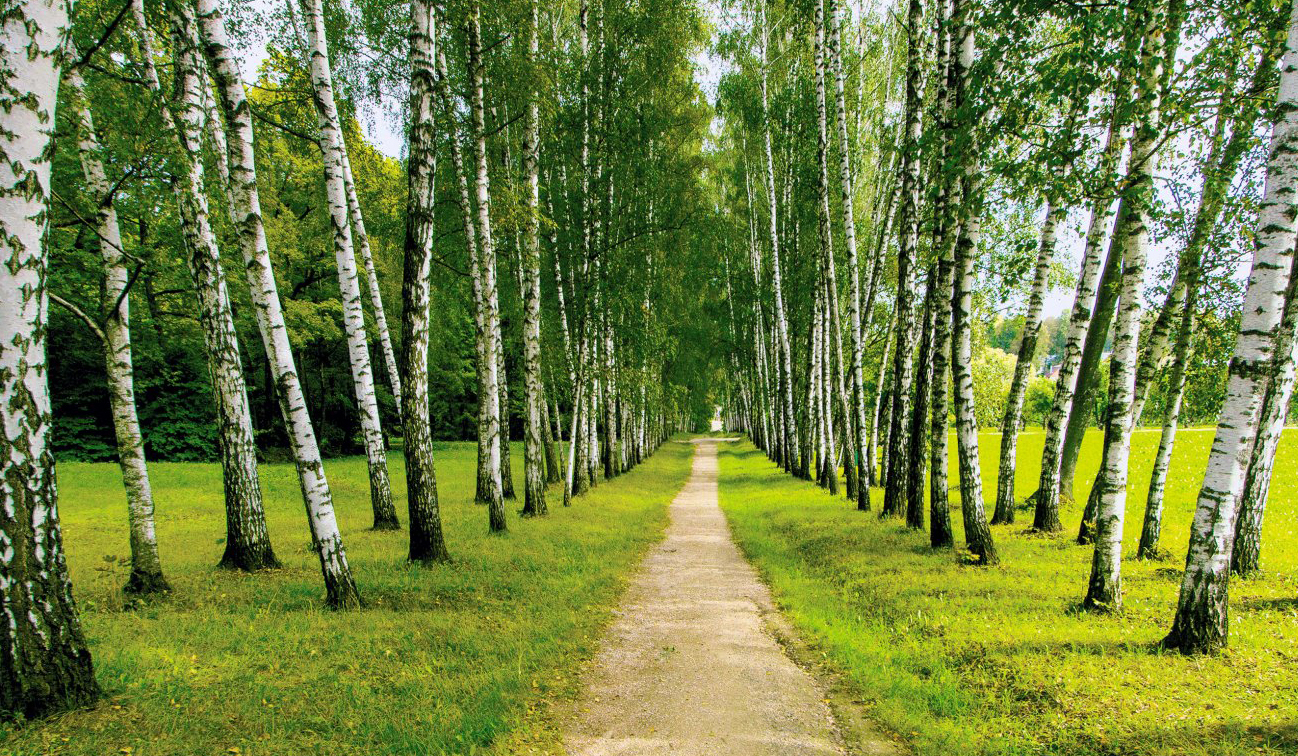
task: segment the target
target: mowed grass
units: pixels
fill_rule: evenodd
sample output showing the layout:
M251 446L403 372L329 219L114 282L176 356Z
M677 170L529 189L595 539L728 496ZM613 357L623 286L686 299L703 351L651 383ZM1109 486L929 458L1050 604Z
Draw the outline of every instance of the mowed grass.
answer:
M1172 555L1164 562L1134 560L1158 432L1135 433L1124 544L1125 611L1120 617L1080 613L1093 551L1074 542L1081 504L1064 511L1065 534L1057 539L1030 535L1031 511L1020 509L1017 524L993 528L1002 564L991 568L968 566L954 553L929 549L927 534L908 530L903 522L877 518L883 492L874 489L875 513L859 513L807 483L786 476L746 441L724 446L721 458L720 500L740 544L769 581L781 606L832 666L843 672L877 719L920 754L986 755L1021 754L1207 756L1298 753L1298 538L1293 527L1298 510L1298 433L1287 432L1281 445L1265 523L1262 577L1231 583L1231 648L1214 657L1187 658L1155 650L1173 618L1192 514L1213 432L1192 430L1181 433L1168 482L1163 545ZM1019 443L1018 499L1035 491L1043 436L1029 431ZM1076 492L1083 502L1099 463L1101 435L1094 431L1086 438ZM980 444L985 499L994 500L999 434L984 434ZM953 439L951 481L957 543L963 546Z
M261 466L270 534L284 570L247 575L217 569L225 529L220 471L215 464L151 464L161 558L174 591L170 597L132 608L123 605L127 549L124 496L117 466L109 464L59 464L60 502L69 567L104 698L99 706L0 731L0 754L244 754L472 754L511 733L545 727L547 702L572 696L581 659L591 656L630 570L665 528L668 504L688 476L692 446L669 442L640 467L562 508L562 488L551 487L549 517L523 520L509 501L509 534L489 536L486 508L473 504L475 446L460 443L437 446L437 471L442 513L453 564L417 568L406 563L407 532L373 532L365 460L347 459L326 462L352 569L367 607L343 614L324 609L319 564L310 547L295 470L286 464ZM389 460L398 511L406 524L403 458L394 453ZM516 490L522 495L522 449L513 454Z

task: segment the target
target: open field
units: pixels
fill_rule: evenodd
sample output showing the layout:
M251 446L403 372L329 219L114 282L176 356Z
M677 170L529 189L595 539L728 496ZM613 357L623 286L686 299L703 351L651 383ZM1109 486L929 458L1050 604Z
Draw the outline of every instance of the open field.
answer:
M1077 612L1085 590L1092 550L1073 541L1081 506L1066 509L1064 537L1049 539L1024 534L1032 517L1022 509L1016 525L993 528L1003 565L993 568L966 567L954 554L929 550L927 535L908 530L902 521L880 521L875 513L863 514L809 484L784 475L747 441L722 446L720 498L739 543L771 585L777 601L832 667L846 674L875 717L922 754L1135 754L1190 756L1298 753L1298 469L1298 433L1289 430L1281 446L1266 519L1262 577L1231 584L1231 649L1220 656L1190 658L1153 650L1171 624L1192 509L1213 433L1192 431L1181 435L1168 482L1163 546L1173 554L1165 563L1133 560L1158 433L1138 433L1133 437L1132 478L1126 521L1125 613L1115 618ZM1026 433L1019 444L1018 497L1033 493L1043 435ZM1100 434L1090 433L1079 465L1078 496L1084 498L1099 462ZM985 434L981 446L985 496L994 496L999 435ZM951 478L957 544L962 544L953 440Z
M71 754L376 754L469 753L524 725L528 712L575 693L578 662L590 655L630 570L663 532L667 505L688 475L692 448L668 442L650 461L563 509L561 489L551 488L551 516L523 521L510 501L508 535L488 536L486 509L472 504L475 446L469 442L438 445L437 472L451 564L423 569L405 564L406 532L373 532L364 459L327 461L350 561L367 608L341 614L324 610L318 562L311 553L296 476L289 465L263 465L262 473L271 538L285 570L251 575L216 570L225 526L219 468L216 464L152 464L160 550L173 595L132 609L122 605L127 551L125 509L119 469L113 464L60 464L60 499L69 566L105 699L95 707L0 731L0 755ZM403 460L395 453L389 460L399 513L405 522ZM522 491L522 449L514 451L517 490Z

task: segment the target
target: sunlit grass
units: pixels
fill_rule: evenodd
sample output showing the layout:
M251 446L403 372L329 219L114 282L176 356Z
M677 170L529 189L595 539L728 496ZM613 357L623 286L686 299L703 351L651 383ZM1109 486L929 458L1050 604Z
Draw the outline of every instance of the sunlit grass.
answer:
M1077 612L1085 590L1092 550L1074 543L1081 507L1064 512L1065 534L1049 539L1026 534L1032 513L1020 509L1018 524L994 528L1003 565L992 568L968 566L950 552L932 552L925 535L876 516L882 492L875 490L876 513L863 514L807 483L786 477L746 441L722 446L721 501L741 545L770 582L777 598L799 628L849 677L878 720L923 754L1149 754L1185 756L1298 752L1298 541L1293 528L1298 509L1298 436L1289 432L1282 443L1266 519L1263 551L1264 577L1231 584L1231 648L1221 656L1190 659L1154 651L1168 628L1175 605L1193 505L1213 433L1193 430L1181 434L1168 483L1163 546L1174 555L1163 563L1134 561L1157 431L1134 435L1124 563L1125 613L1113 618ZM1043 436L1028 432L1019 444L1018 498L1034 491ZM994 500L999 435L987 434L980 440L985 499ZM1077 477L1078 497L1084 499L1099 463L1100 434L1089 434ZM953 503L959 502L953 442L951 476ZM958 505L952 511L958 543L963 544Z
M222 754L371 754L468 753L539 720L528 713L575 692L578 662L592 653L629 572L663 531L667 505L687 477L692 448L670 442L642 466L563 508L561 489L551 488L549 518L523 520L510 502L508 535L488 535L486 509L472 504L475 451L473 444L439 444L436 469L452 564L423 568L406 565L407 532L373 532L364 460L332 460L326 465L355 577L367 606L361 612L337 613L325 610L318 562L311 552L296 476L290 465L262 465L269 531L285 570L249 575L217 570L225 530L219 467L205 464L152 464L159 546L173 595L137 608L125 608L120 588L126 576L125 502L118 468L107 464L60 464L60 499L69 566L105 699L99 706L0 732L0 754ZM389 458L398 510L405 523L403 459L395 454ZM513 455L517 491L522 492L521 447Z

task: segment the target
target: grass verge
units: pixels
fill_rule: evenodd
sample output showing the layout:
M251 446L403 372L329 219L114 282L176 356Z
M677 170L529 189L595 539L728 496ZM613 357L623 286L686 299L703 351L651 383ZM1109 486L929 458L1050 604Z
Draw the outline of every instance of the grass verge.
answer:
M1166 562L1136 562L1134 556L1157 433L1137 433L1134 440L1124 562L1125 613L1111 618L1076 611L1086 587L1092 551L1073 542L1079 509L1065 513L1066 537L1043 538L1026 534L1030 514L1018 524L994 528L1003 565L992 569L964 566L954 553L931 551L926 537L897 521L880 521L876 513L859 513L810 484L787 477L746 441L722 446L719 499L739 543L768 581L778 602L797 628L854 686L878 722L908 741L916 753L973 756L1014 754L1193 756L1298 753L1298 541L1292 525L1298 510L1294 439L1287 436L1281 449L1264 538L1265 576L1232 584L1232 647L1220 656L1190 659L1155 651L1154 646L1166 631L1174 609L1193 504L1212 433L1188 432L1180 439L1168 488L1164 546L1177 555ZM1034 490L1042 437L1028 433L1020 443L1019 498ZM1088 435L1078 478L1078 497L1084 497L1098 464L1100 435ZM981 440L985 491L994 492L999 436L989 433ZM953 510L958 542L963 542L958 506Z
M489 536L485 508L472 504L476 448L471 444L439 444L437 462L443 519L454 563L427 568L406 565L407 533L370 531L368 480L363 458L326 463L352 567L367 606L359 612L336 613L323 609L319 568L310 546L295 473L289 465L261 466L271 540L286 569L250 575L217 570L225 527L219 467L206 464L152 464L160 552L173 595L140 606L126 607L120 589L126 574L125 501L116 465L60 464L61 513L74 588L105 697L97 706L21 726L0 726L0 754L129 754L139 756L170 754L472 754L514 731L543 726L547 701L573 696L580 660L592 654L630 571L665 528L668 505L689 474L692 447L669 442L633 472L598 487L565 510L559 489L551 489L551 515L523 521L511 501L508 535ZM388 461L403 523L405 497L403 460L396 454ZM514 452L517 491L522 492L521 447Z

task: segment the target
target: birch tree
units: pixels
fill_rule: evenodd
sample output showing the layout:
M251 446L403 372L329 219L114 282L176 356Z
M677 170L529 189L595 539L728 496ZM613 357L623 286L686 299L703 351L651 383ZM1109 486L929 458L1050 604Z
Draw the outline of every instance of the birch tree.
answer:
M230 146L228 191L231 201L230 212L237 228L255 315L277 390L280 410L286 426L306 509L314 549L318 554L325 583L327 606L339 609L359 607L360 599L347 562L341 534L334 515L332 497L289 342L261 217L257 190L250 115L244 102L242 122L229 117L241 111L233 90L243 95L240 79L227 71L220 91L234 139ZM175 47L176 88L179 93L177 123L181 149L194 160L200 154L205 117L203 73L194 16L189 6L177 4L170 9ZM197 239L210 246L209 257L220 258L206 212L196 214ZM206 204L201 185L194 181L190 191L192 204ZM205 20L211 25L224 24L214 7L206 7Z
M47 328L48 212L51 190L51 142L69 19L70 4L55 0L23 0L10 6L0 29L0 82L4 82L0 117L0 217L0 315L0 419L6 432L0 435L0 715L34 717L91 703L99 692L71 589L63 549L52 451L49 442L52 419L45 356Z
M160 111L165 127L173 133L178 148L173 158L174 181L190 275L194 286L217 419L218 445L222 468L227 531L225 551L220 566L250 571L281 566L273 553L266 527L250 409L225 277L211 224L204 186L203 164L193 157L200 153L201 127L184 119L203 117L195 103L167 103ZM163 90L155 62L156 56L141 0L133 0L131 7L140 45L140 63L151 91L163 98ZM173 114L173 107L185 117Z
M407 117L408 128L407 193L403 253L401 363L403 429L409 527L409 561L421 563L447 562L450 557L442 532L435 468L429 400L430 280L436 232L435 218L436 136L434 108L437 87L436 6L433 0L412 0L409 39L410 81Z
M156 539L153 497L136 403L130 324L129 292L132 279L123 245L113 196L114 192L101 157L101 149L80 73L74 70L67 76L65 101L75 108L79 156L87 187L96 203L95 223L103 269L103 285L101 291L101 318L96 321L78 308L72 308L87 323L103 345L110 405L127 503L131 572L124 589L127 593L142 594L165 592L171 589L163 574Z
M1277 100L1278 119L1273 127L1263 198L1258 217L1254 256L1241 316L1240 331L1229 368L1225 398L1192 523L1189 548L1174 620L1163 646L1189 654L1208 652L1224 647L1228 639L1228 606L1229 570L1239 498L1248 464L1248 451L1254 443L1269 369L1275 360L1274 341L1281 324L1284 297L1292 274L1295 237L1295 184L1298 180L1298 4L1292 4Z
M1121 557L1131 432L1134 421L1135 382L1140 332L1141 297L1148 237L1148 218L1154 198L1154 173L1160 136L1161 81L1165 69L1175 63L1172 56L1164 57L1164 37L1170 25L1179 24L1181 0L1155 1L1150 4L1136 100L1135 131L1131 146L1133 166L1123 198L1126 204L1125 220L1114 229L1123 262L1121 298L1116 317L1110 372L1110 393L1106 415L1104 488L1101 492L1091 574L1083 607L1093 611L1118 612L1122 607Z
M341 120L337 111L321 0L303 0L313 98L318 119L318 141L324 165L326 193L338 277L342 301L343 324L368 467L374 530L391 530L399 527L391 494L386 455L386 444L375 392L352 234L353 221L360 218L359 207L352 213L347 178L349 171Z
M490 198L484 107L484 91L481 55L480 4L476 0L470 4L468 19L468 60L471 130L475 161L474 185L477 207L478 260L472 274L480 280L481 294L480 310L484 335L484 353L479 360L478 371L481 408L479 418L479 499L488 505L489 529L493 532L502 532L507 528L503 502L501 458L501 445L506 442L502 437L498 354L500 338L495 253L491 229Z
M524 375L526 416L524 447L525 463L525 484L524 513L531 515L547 514L542 438L544 402L541 369L541 312L539 214L539 170L538 159L540 119L537 93L533 87L529 92L523 140L524 188L526 211L523 248L520 262L524 305ZM538 0L531 0L529 16L529 62L535 67L539 56L539 17Z

